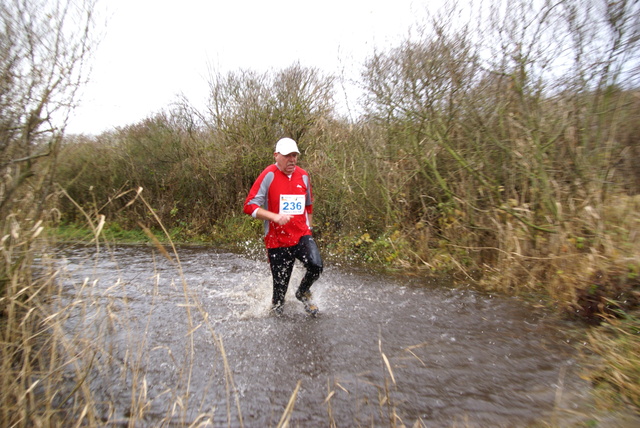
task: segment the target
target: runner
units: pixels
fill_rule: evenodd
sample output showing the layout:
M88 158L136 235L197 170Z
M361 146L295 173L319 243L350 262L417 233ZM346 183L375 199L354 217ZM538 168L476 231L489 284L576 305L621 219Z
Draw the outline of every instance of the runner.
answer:
M274 155L275 163L264 169L252 186L244 204L244 212L257 219L264 221L265 233L265 240L273 281L272 309L277 315L281 315L293 267L296 259L300 260L304 265L306 272L295 294L297 299L302 302L308 314L318 315L318 307L312 300L310 289L323 271L323 263L317 245L312 236L312 222L313 200L309 175L305 170L297 166L299 151L296 142L290 138L282 138L277 142Z

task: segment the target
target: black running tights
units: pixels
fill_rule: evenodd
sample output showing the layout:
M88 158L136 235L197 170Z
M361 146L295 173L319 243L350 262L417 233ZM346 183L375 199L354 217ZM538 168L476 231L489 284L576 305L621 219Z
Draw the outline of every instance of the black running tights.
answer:
M273 280L273 290L272 305L280 305L284 303L285 298L294 264L296 259L300 260L306 269L306 272L298 288L298 294L305 294L319 277L323 269L323 263L316 243L311 235L306 235L301 238L297 245L290 247L268 249L268 254Z

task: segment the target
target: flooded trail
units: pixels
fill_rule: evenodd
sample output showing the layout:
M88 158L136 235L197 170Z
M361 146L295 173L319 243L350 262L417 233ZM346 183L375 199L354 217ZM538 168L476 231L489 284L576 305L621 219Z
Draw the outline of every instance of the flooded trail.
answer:
M170 262L148 247L122 246L95 255L95 248L64 248L60 278L66 299L82 298L87 304L69 319L75 331L101 344L90 385L104 403L105 421L126 421L144 401L144 419L151 427L161 420L194 422L206 412L217 426L277 427L293 395L290 426L413 426L417 421L427 426L529 426L536 423L549 423L567 409L586 384L577 377L574 349L545 311L516 299L481 294L470 289L446 287L429 278L390 276L329 265L312 290L322 313L317 318L307 316L293 294L303 272L296 264L282 317L270 315L271 279L267 262L208 248L179 247L180 264ZM145 394L140 400L133 385L144 381Z

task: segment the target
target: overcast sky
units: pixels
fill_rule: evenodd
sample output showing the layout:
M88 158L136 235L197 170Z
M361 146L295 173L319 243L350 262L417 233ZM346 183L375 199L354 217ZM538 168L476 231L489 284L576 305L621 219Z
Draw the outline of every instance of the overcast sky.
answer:
M303 66L317 67L330 73L339 73L342 68L359 68L375 47L384 49L397 44L424 15L427 6L432 9L437 2L426 0L330 0L320 1L286 0L103 0L102 8L107 10L107 24L102 41L95 54L90 84L84 88L81 106L75 111L67 129L71 133L96 133L137 122L166 107L182 93L197 106L207 95L207 71L210 66L222 72L250 69L260 72L283 69L298 61Z

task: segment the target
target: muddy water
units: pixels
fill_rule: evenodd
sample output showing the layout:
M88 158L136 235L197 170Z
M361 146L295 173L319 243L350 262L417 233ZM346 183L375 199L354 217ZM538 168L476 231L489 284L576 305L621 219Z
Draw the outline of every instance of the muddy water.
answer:
M74 335L92 340L98 350L89 384L101 402L104 421L125 423L130 416L144 414L141 425L153 426L161 421L190 422L211 418L216 426L276 427L293 395L290 426L372 426L413 425L419 420L426 426L528 426L537 422L549 423L571 410L577 393L585 387L578 378L573 347L543 310L513 299L481 294L466 288L450 288L434 279L383 275L329 265L312 290L322 314L315 318L306 315L290 287L283 317L270 315L271 278L266 261L206 248L179 248L179 264L169 262L152 248L127 246L94 253L96 248L68 248L63 251L60 278L66 300L78 295L85 306L76 304L69 322ZM303 273L297 265L291 282L296 285Z

